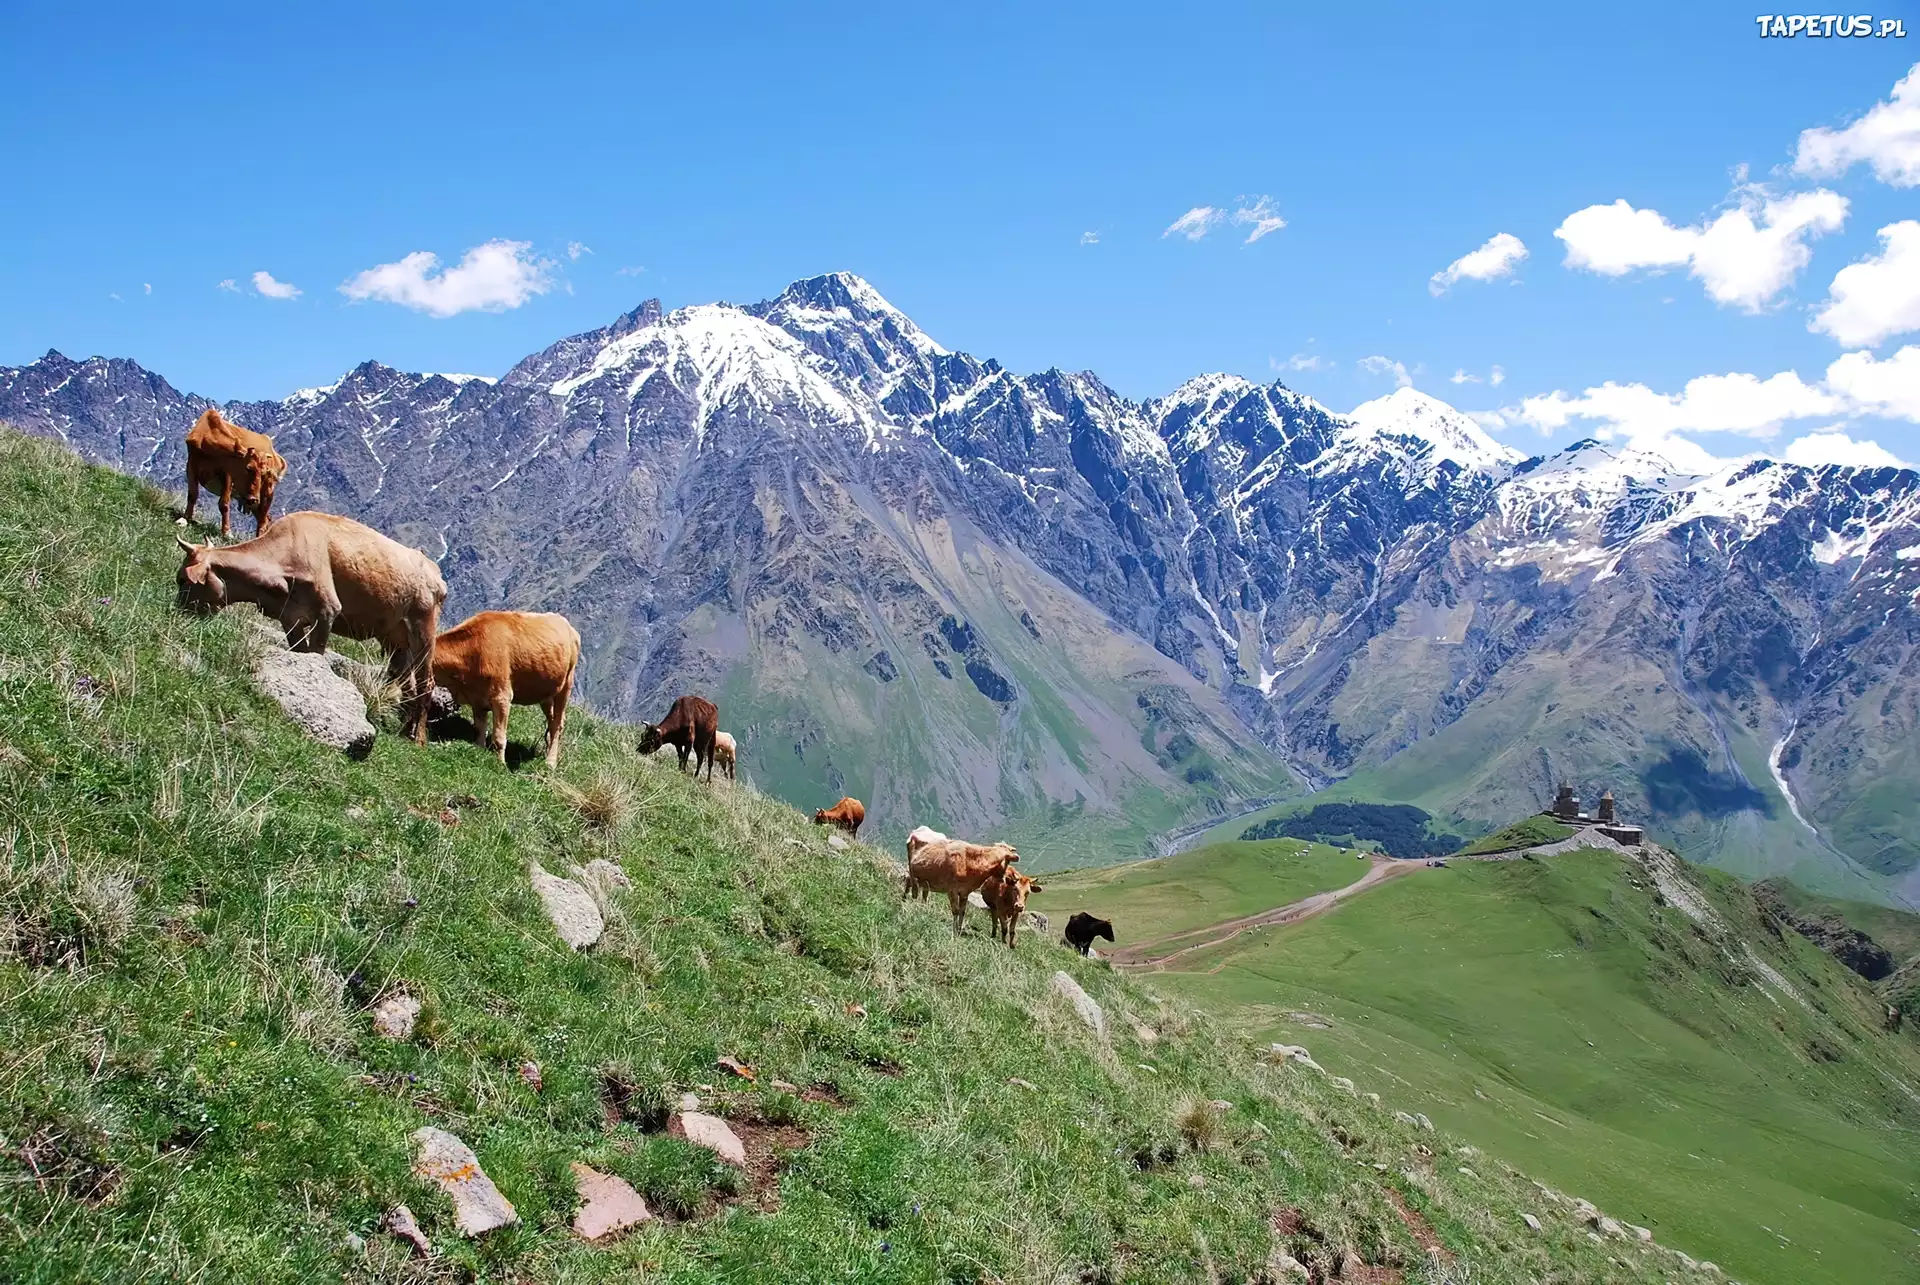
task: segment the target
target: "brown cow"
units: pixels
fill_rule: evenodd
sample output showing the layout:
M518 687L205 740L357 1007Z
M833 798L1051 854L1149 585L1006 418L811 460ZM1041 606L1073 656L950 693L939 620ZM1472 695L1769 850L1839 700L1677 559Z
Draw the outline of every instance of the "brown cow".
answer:
M703 761L706 766L707 778L711 783L717 731L717 706L700 696L683 695L676 700L660 724L643 724L638 749L642 755L651 755L669 743L676 748L681 770L685 772L689 753L694 756L694 775L698 777Z
M230 504L237 484L242 488L242 506L256 518L256 536L268 527L274 491L287 469L287 461L276 452L271 438L226 421L217 409L210 408L199 417L186 436L187 497L184 518L192 522L201 486L218 487L222 537L230 536Z
M817 809L814 815L814 824L829 824L847 831L850 837L857 837L858 831L865 818L866 812L863 804L855 798L844 797L830 809Z
M1031 877L1015 871L1011 865L1004 865L981 885L980 892L992 917L994 937L1013 949L1018 921L1024 912L1028 894L1043 891L1043 886Z
M715 735L714 755L721 769L729 780L736 780L737 754L737 743L732 734L718 730Z
M968 896L981 888L988 878L1020 858L1012 845L1002 842L986 845L974 844L959 839L930 842L922 847L909 859L903 899L917 892L924 896L927 891L944 891L947 895L956 933L963 929Z
M239 602L250 602L283 625L289 647L297 651L324 652L333 633L378 642L389 655L388 674L400 684L407 709L406 731L423 744L432 689L431 666L439 612L448 592L438 568L428 556L347 518L316 512L299 512L282 518L253 540L222 548L178 541L186 556L177 577L180 606L206 615Z
M557 764L566 711L581 650L581 637L564 615L487 610L438 635L433 646L433 680L451 693L455 704L472 708L477 744L491 744L501 762L505 764L509 710L513 704L544 706L547 717L546 761L550 768Z

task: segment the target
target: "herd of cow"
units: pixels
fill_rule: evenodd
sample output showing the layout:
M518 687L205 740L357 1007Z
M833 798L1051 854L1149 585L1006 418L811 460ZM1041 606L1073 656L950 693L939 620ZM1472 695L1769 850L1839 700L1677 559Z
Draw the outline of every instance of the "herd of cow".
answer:
M564 615L485 610L443 633L437 626L448 589L436 563L428 555L343 516L307 511L271 520L272 495L289 467L269 437L228 422L215 408L206 410L187 433L187 499L182 524L192 521L201 487L219 493L222 537L231 536L230 506L237 493L256 523L256 538L223 547L177 540L186 555L177 577L180 606L205 615L237 603L250 603L282 625L291 650L324 653L333 635L376 642L388 655L388 677L400 688L405 733L423 745L435 686L472 711L476 741L506 760L507 722L512 705L540 705L547 717L546 763L555 765L581 650L581 636ZM989 908L995 938L1011 946L1028 897L1042 885L1013 868L1020 856L1010 843L978 844L953 839L922 825L909 835L903 900L945 892L959 933L973 893ZM736 777L737 741L718 727L718 708L702 696L682 695L659 724L643 723L637 749L648 756L671 744L684 771L691 756L696 779L704 766L710 783L717 763L729 780ZM866 813L859 800L843 797L833 808L817 810L813 820L857 835ZM1080 912L1066 925L1067 942L1086 955L1096 935L1113 941L1110 923Z

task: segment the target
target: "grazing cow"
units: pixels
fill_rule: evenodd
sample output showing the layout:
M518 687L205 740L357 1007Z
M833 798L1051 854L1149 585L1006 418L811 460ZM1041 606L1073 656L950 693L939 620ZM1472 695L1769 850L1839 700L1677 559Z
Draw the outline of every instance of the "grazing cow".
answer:
M546 761L550 768L557 764L566 712L581 651L581 637L564 615L485 610L437 636L433 649L432 671L435 682L449 691L455 704L472 708L477 744L490 745L505 764L509 710L513 704L544 706L547 717Z
M729 780L736 780L737 752L737 744L733 734L718 730L715 735L714 750L715 757L722 771Z
M272 438L226 421L217 409L210 408L199 417L186 436L187 497L184 518L192 522L201 486L218 490L222 537L230 536L230 505L237 485L242 490L242 506L256 518L256 536L268 527L274 490L286 471L288 462L275 451Z
M817 809L814 815L814 824L829 824L847 831L850 837L856 837L859 829L865 818L865 807L860 801L851 797L844 797L830 809Z
M968 896L981 888L988 878L1020 858L1012 845L1002 842L984 845L949 839L929 843L919 848L909 860L903 898L932 891L947 893L956 933L963 929Z
M1018 922L1024 911L1029 894L1043 891L1043 886L1031 877L1015 871L1011 865L1003 865L981 885L980 892L991 914L994 937L1013 949Z
M179 605L205 615L235 603L250 602L283 625L289 647L297 651L324 653L333 633L379 643L389 655L388 674L401 685L408 734L424 745L432 686L431 669L439 612L449 591L436 564L426 555L347 518L316 512L299 512L282 518L252 540L221 548L178 541L186 556L177 576Z
M1094 916L1086 912L1076 912L1069 920L1064 931L1063 940L1084 956L1090 954L1092 942L1097 938L1103 938L1112 943L1115 939L1111 922Z
M664 745L674 745L678 754L680 768L684 773L690 753L694 760L694 774L697 778L704 762L710 784L712 776L718 717L717 706L700 696L682 695L674 703L660 724L643 724L638 750L642 755L652 755Z
M907 838L907 853L910 869L912 860L918 851L931 843L946 841L947 836L927 826L921 825L910 832ZM906 895L926 899L929 890L919 885L909 876Z

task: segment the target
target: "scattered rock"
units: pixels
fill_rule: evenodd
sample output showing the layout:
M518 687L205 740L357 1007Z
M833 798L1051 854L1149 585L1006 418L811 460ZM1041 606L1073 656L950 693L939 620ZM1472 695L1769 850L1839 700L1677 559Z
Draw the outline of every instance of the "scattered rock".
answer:
M470 1238L519 1220L515 1209L483 1171L474 1152L456 1136L438 1128L424 1127L411 1134L416 1149L414 1173L437 1184L451 1199L455 1207L457 1227Z
M727 1071L735 1076L751 1083L755 1081L757 1077L756 1073L751 1067L735 1058L729 1055L720 1057L716 1062L719 1068Z
M1414 1113L1414 1119L1422 1129L1428 1131L1433 1131L1434 1127L1430 1119L1424 1113Z
M1357 1089L1353 1081L1346 1077L1334 1076L1330 1080L1331 1085L1357 1097Z
M540 1092L543 1086L543 1078L541 1068L538 1062L529 1060L521 1063L518 1068L518 1073L522 1081L536 1093Z
M1522 1216L1523 1221L1528 1228L1535 1232L1539 1232L1543 1230L1541 1221L1534 1215L1530 1213L1523 1213Z
M348 1251L355 1254L364 1254L366 1250L366 1240L357 1233L350 1230L343 1237L343 1242Z
M1019 1077L1011 1077L1008 1082L1010 1085L1015 1086L1032 1091L1038 1091L1038 1087L1029 1081Z
M1151 1065L1142 1063L1135 1064L1137 1069L1148 1073L1158 1075L1157 1068Z
M1311 1029L1332 1029L1332 1020L1322 1015L1310 1012L1287 1012L1286 1017L1296 1024Z
M1410 1127L1417 1127L1417 1121L1414 1116L1404 1111L1396 1111L1393 1114L1393 1118L1398 1122Z
M584 949L597 942L604 930L604 920L593 896L580 884L548 873L536 865L530 869L530 879L544 909L563 941L576 950Z
M827 838L827 843L830 848L837 850L847 850L850 846L849 842L842 836L838 834L832 834Z
M652 1219L653 1215L638 1192L624 1180L615 1175L601 1173L582 1163L574 1162L571 1166L582 1203L573 1221L573 1231L584 1239L592 1241Z
M1381 1107L1383 1103L1380 1095L1375 1092L1369 1092L1363 1095L1369 1102L1372 1105L1377 1108Z
M1706 1260L1701 1260L1697 1265L1699 1271L1709 1275L1718 1276L1722 1274L1720 1268L1713 1262Z
M1213 1110L1221 1112L1228 1112L1232 1110L1234 1105L1231 1101L1220 1099L1210 1101L1209 1105Z
M1636 1239L1643 1243L1651 1243L1654 1239L1654 1235L1650 1229L1632 1224L1623 1224L1627 1231L1631 1233Z
M988 909L982 893L976 890L968 894L967 904L970 908L984 911Z
M431 1245L409 1207L404 1204L398 1204L386 1215L385 1226L390 1233L410 1244L415 1252L423 1256L430 1256L432 1252Z
M790 837L785 841L789 846L801 847L805 846L803 840L794 837Z
M1459 1166L1457 1171L1460 1175L1477 1180L1477 1174L1471 1169L1465 1166Z
M683 1093L679 1100L678 1109L683 1112L698 1112L701 1108L701 1101L698 1096L692 1093Z
M1036 911L1025 911L1022 916L1021 921L1022 925L1031 931L1042 933L1048 932L1050 928L1050 919L1044 912Z
M335 672L324 653L295 653L277 645L265 647L253 663L256 686L279 704L287 716L308 736L354 757L362 757L371 751L377 731L367 717L365 698L351 681Z
M397 992L386 996L372 1009L372 1022L375 1032L385 1039L402 1042L409 1040L422 1007L420 1000L410 995Z
M1609 1217L1601 1216L1594 1225L1603 1235L1618 1238L1626 1238L1628 1234L1623 1226L1617 1221Z
M572 867L570 873L573 880L585 888L592 897L604 916L612 910L612 894L616 891L630 890L634 884L619 865L604 858L595 858L584 865Z
M668 1133L692 1144L708 1149L725 1162L744 1168L747 1162L744 1144L723 1119L697 1111L682 1110L670 1119Z
M1158 1043L1159 1035L1150 1027L1136 1023L1132 1027L1132 1035L1138 1043L1149 1047Z
M1198 1189L1202 1189L1207 1185L1206 1180L1204 1175L1200 1173L1194 1173L1189 1175L1188 1180L1188 1185L1193 1188Z
M1063 971L1056 971L1051 978L1052 988L1072 1005L1078 1017L1104 1040L1107 1034L1107 1025L1104 1010L1070 975Z
M770 1081L770 1087L779 1092L791 1094L796 1094L800 1091L797 1086L784 1080L776 1079Z
M1272 1250L1267 1261L1267 1272L1269 1276L1277 1279L1286 1276L1294 1276L1305 1281L1312 1281L1312 1273L1307 1267L1282 1249L1277 1247Z

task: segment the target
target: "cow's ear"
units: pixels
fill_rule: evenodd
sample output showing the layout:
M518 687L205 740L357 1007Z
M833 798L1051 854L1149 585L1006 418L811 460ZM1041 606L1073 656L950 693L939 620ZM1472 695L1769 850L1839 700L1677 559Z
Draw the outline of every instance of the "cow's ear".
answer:
M1044 890L1043 885L1038 882L1035 882L1030 885L1029 889L1029 893L1040 892Z

